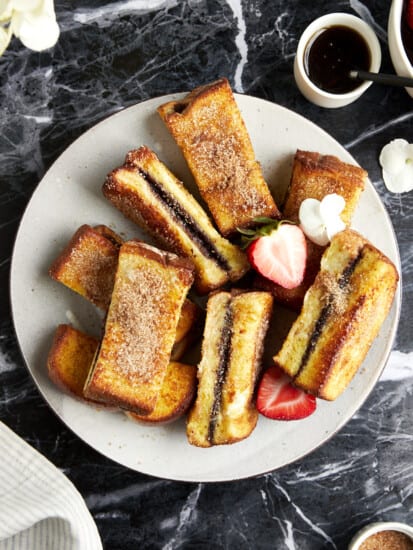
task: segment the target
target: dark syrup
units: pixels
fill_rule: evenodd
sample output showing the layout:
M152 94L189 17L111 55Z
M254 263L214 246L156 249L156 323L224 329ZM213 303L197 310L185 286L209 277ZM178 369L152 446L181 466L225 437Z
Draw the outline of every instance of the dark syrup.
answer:
M370 50L364 38L357 32L345 26L332 26L321 30L307 44L304 57L304 65L307 75L315 85L321 89L330 93L341 94L349 92L360 86L360 81L349 78L349 71L354 70L369 70L371 62Z
M401 32L402 40L408 59L413 66L413 29L411 29L407 23L406 11L407 9L407 2L404 2L401 23Z

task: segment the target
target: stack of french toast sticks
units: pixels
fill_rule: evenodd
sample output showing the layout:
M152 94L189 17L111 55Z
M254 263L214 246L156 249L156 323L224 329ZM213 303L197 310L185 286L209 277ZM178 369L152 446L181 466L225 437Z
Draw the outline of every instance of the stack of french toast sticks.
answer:
M119 210L153 237L156 247L136 239L125 241L107 226L81 226L51 266L50 275L106 312L101 339L96 339L67 324L58 326L47 361L50 378L62 389L85 401L125 412L131 419L152 424L171 421L187 413L187 436L189 443L201 447L233 443L249 436L257 424L256 387L262 372L263 349L274 301L299 312L280 350L273 349L275 364L291 377L292 384L325 400L336 400L356 373L390 308L399 277L392 262L361 235L348 227L367 177L366 171L331 156L299 150L294 157L291 181L280 213L264 179L245 126L227 79L222 79L191 91L185 98L161 105L157 110L183 154L207 207L208 212L146 145L127 153L124 164L109 173L103 185L104 196ZM307 262L304 281L295 289L286 289L258 275L244 277L251 269L245 252L236 243L237 230L254 227L257 218L287 219L297 223L301 201L310 197L320 200L333 192L346 199L341 217L347 228L337 234L325 248L307 240ZM201 358L197 366L180 363L182 355L202 335ZM197 303L198 296L206 296L206 313Z

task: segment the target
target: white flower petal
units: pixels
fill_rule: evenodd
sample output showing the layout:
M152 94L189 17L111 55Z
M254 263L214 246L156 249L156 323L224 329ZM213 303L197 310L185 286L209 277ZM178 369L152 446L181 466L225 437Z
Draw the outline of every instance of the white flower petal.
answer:
M304 224L306 228L310 229L315 229L322 224L320 212L320 200L309 198L302 201L299 210L299 217L300 223Z
M25 46L35 51L41 51L51 47L57 42L59 35L59 28L55 19L47 15L35 15L32 13L16 13L12 20L13 32L22 42Z
M307 237L314 242L322 246L326 245L328 242L327 234L322 219L320 212L320 201L312 198L308 198L301 203L299 211L299 219L301 228Z
M382 167L383 180L388 190L395 193L409 192L413 187L413 144L408 143L405 139L398 138L383 147L379 160Z
M409 160L413 163L413 144L408 144L408 146L406 148L406 155Z
M379 159L379 161L382 167L386 172L394 174L398 174L404 168L406 156L406 148L409 144L406 140L402 139L395 139L383 147Z
M325 227L320 226L318 230L314 230L309 232L306 232L303 227L304 226L301 226L302 230L311 241L320 246L326 246L329 242L329 238Z
M12 2L9 0L0 0L0 22L8 22L10 19L12 15Z
M341 213L345 207L345 201L343 197L335 193L333 193L325 196L321 202L320 207L320 213L324 221L332 219L336 219Z
M52 0L42 0L41 4L41 8L40 10L44 15L48 15L51 17L56 18L55 14L54 1Z
M321 246L327 245L333 236L337 233L341 231L346 227L339 215L345 207L345 199L339 195L334 193L325 196L321 202L313 198L306 199L301 203L299 211L299 219L302 230L311 241Z
M4 28L0 26L0 56L2 55L8 46L11 38L11 29L4 29Z
M41 4L41 0L11 0L11 2L13 9L22 12L23 12L33 11L39 8Z
M340 217L337 217L337 218L333 220L333 218L326 228L327 235L329 241L338 233L342 231L346 228L346 224L342 221Z
M405 169L396 176L393 176L393 187L398 191L394 191L399 193L408 192L413 189L413 164L408 164L410 165L406 165Z

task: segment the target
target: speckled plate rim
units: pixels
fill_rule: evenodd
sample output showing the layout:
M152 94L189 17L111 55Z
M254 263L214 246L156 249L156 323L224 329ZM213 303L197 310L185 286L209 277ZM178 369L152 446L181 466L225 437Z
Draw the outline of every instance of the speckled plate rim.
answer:
M183 420L166 426L149 427L133 423L120 413L113 413L93 408L62 393L47 379L46 358L56 324L67 322L67 312L74 314L81 327L91 333L98 333L102 318L91 305L81 298L50 279L46 273L49 265L79 225L105 223L124 235L142 237L142 233L103 199L100 189L106 174L121 163L127 151L144 143L154 149L165 163L196 193L183 158L156 113L156 106L182 95L175 94L151 99L117 112L89 129L64 151L47 172L34 192L22 218L15 242L11 265L10 283L12 314L17 337L25 362L41 394L57 415L75 434L103 455L138 472L165 479L193 482L217 482L237 480L264 474L295 462L323 444L347 422L365 401L376 383L386 363L396 334L401 304L401 284L398 289L391 311L361 368L347 390L333 404L319 400L316 413L305 420L294 422L276 422L260 417L257 427L249 438L234 445L203 449L190 446L186 440ZM265 176L276 197L280 197L288 182L293 154L297 148L317 151L338 156L344 161L356 163L355 159L332 137L309 120L279 105L246 95L236 95L258 158L262 165ZM368 181L351 225L362 233L391 258L401 272L398 246L390 219L373 185Z

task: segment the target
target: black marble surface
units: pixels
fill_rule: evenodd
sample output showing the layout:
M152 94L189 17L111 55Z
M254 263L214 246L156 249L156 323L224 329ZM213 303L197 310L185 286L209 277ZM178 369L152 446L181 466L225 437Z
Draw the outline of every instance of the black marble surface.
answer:
M378 158L382 146L398 136L413 142L413 101L403 89L374 86L357 102L337 110L325 110L306 102L295 86L292 69L295 50L301 32L313 18L332 11L354 12L373 25L382 44L384 72L392 71L386 40L386 30L390 1L381 0L347 1L227 0L122 0L110 2L83 0L79 2L56 1L56 11L62 34L55 48L39 54L27 50L15 39L0 60L0 282L1 286L0 331L0 419L57 465L78 487L96 521L106 549L153 549L208 548L344 549L357 529L374 520L396 520L413 524L413 375L412 312L413 194L391 195L383 185ZM8 298L9 272L13 243L24 208L47 168L81 132L115 111L150 97L188 89L226 75L236 91L271 100L307 117L335 137L366 168L393 221L401 253L403 276L403 306L396 341L383 376L359 412L327 443L303 459L274 473L243 481L218 484L180 483L151 478L127 469L97 454L62 424L39 394L22 360L14 333Z

